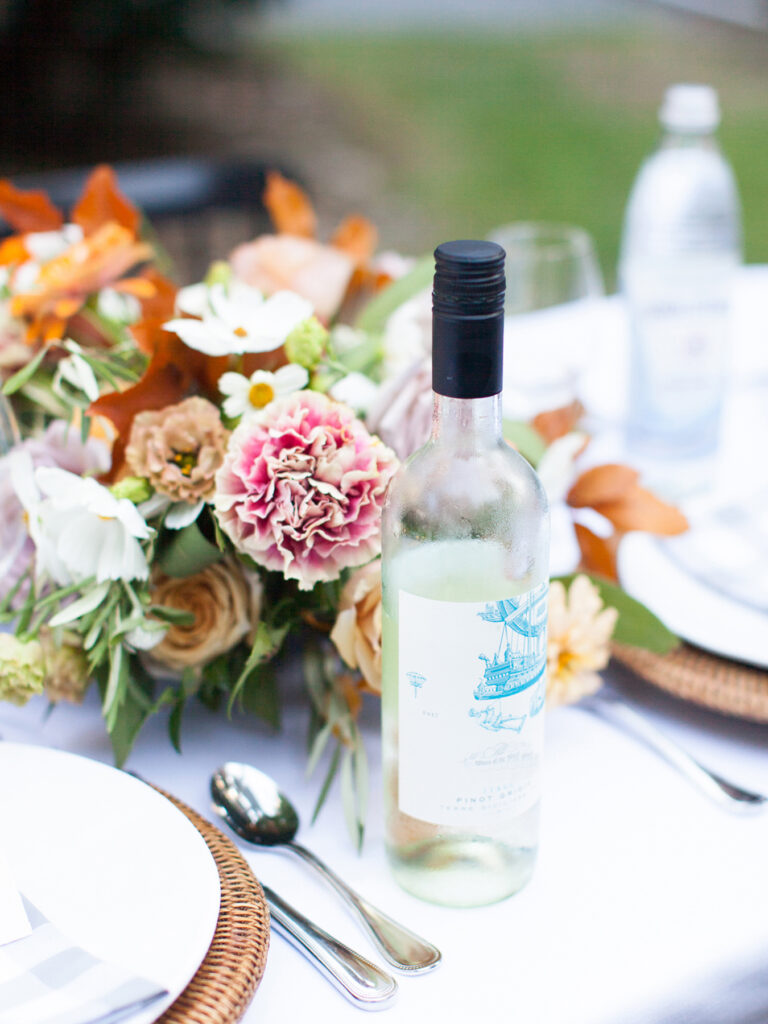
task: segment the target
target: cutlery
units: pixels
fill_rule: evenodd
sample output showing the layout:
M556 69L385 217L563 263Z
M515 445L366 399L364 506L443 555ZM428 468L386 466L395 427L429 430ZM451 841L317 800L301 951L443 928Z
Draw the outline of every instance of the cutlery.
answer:
M576 706L633 735L659 754L689 780L703 793L727 810L739 813L760 810L768 801L768 797L749 791L725 779L702 765L642 715L629 706L618 694L604 689L581 700Z
M371 1010L382 1009L391 1004L397 991L397 983L391 976L308 920L304 915L283 900L267 886L261 886L269 904L271 923L292 945L306 956L338 989L343 995L360 1008Z
M356 914L383 955L393 967L411 974L422 973L436 966L442 957L438 949L382 912L352 889L314 854L293 840L299 826L297 811L271 778L249 765L229 761L211 776L210 788L215 810L236 834L249 843L286 850L317 870Z

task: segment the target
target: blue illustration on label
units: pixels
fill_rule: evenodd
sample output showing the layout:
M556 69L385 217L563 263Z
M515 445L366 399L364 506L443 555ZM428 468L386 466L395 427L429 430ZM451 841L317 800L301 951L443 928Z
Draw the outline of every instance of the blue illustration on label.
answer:
M534 590L517 598L510 598L487 604L478 616L485 621L500 624L498 647L492 654L480 654L479 659L485 662L483 677L474 689L474 700L482 701L498 699L519 693L529 688L543 677L545 666L545 641L547 617L547 585L543 584Z
M414 699L418 697L419 690L423 687L426 681L426 677L418 672L410 671L406 673L406 675L413 690Z
M480 708L472 708L469 712L470 717L475 718L482 727L491 731L511 730L519 734L528 716L504 715L498 706L487 706Z
M546 697L546 684L543 678L532 694L531 698L529 714L532 719L544 709Z

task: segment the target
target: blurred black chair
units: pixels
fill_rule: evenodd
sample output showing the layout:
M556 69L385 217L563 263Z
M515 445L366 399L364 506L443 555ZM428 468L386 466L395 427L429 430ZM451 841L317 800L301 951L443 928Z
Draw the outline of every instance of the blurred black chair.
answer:
M197 158L163 158L149 160L120 162L114 165L121 190L140 208L152 225L161 244L171 258L173 277L185 284L200 280L212 260L226 257L234 246L270 229L270 223L262 200L267 172L276 167L245 160L220 161ZM68 213L77 200L90 167L14 176L14 184L21 189L43 189L57 207ZM292 176L282 168L280 172Z

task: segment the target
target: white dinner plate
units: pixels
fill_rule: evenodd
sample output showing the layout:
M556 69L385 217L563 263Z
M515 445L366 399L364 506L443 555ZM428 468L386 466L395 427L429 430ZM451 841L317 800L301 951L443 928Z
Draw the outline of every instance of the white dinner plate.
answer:
M187 818L166 799L138 779L99 762L48 748L0 742L0 842L18 888L68 939L102 959L163 985L170 995L129 1018L130 1024L151 1024L187 986L207 952L216 927L220 898L219 872L203 838Z
M621 584L630 595L648 607L675 633L688 642L720 656L745 662L768 669L768 616L747 604L732 599L698 580L667 554L658 539L648 534L632 532L623 539L618 551L618 571Z

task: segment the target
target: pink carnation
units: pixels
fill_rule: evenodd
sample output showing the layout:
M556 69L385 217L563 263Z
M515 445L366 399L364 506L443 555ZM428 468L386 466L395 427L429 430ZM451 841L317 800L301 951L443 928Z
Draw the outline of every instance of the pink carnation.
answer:
M250 556L256 563L298 581L300 589L310 590L316 582L337 579L342 569L363 564L380 553L381 512L387 486L398 466L394 453L368 432L350 409L316 392L302 391L271 402L262 415L244 421L232 434L223 466L217 471L214 504L219 522L238 550Z

